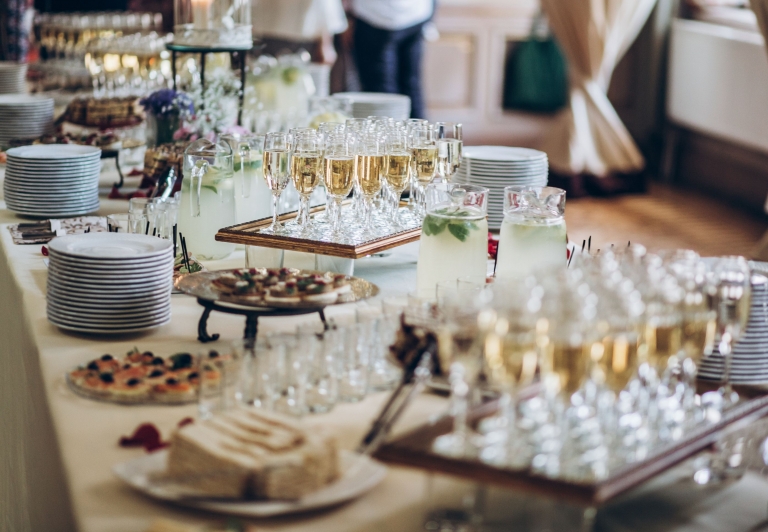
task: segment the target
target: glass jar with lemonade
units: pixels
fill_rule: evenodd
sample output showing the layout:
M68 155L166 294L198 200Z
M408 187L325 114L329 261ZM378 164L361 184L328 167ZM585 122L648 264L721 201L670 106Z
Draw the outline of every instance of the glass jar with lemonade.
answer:
M219 229L236 224L235 213L233 151L226 142L212 142L206 139L198 139L185 150L183 166L183 177L178 215L178 229L185 237L189 253L200 259L214 260L224 258L234 251L235 244L215 241L215 236Z
M507 186L504 195L504 218L501 226L495 275L498 280L520 278L549 269L564 269L566 265L566 227L564 216L566 191L553 187L535 187Z
M484 277L487 272L487 244L488 226L486 217L489 189L481 187L463 184L437 183L428 186L426 190L426 215L423 222L417 271L417 290L419 297L433 299L436 295L436 287L438 283L466 277Z

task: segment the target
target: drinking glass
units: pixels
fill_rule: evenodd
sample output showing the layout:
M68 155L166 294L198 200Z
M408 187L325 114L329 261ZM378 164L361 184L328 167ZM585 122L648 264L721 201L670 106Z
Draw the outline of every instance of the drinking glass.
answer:
M310 210L309 199L320 180L322 157L320 143L313 129L311 133L307 132L299 135L293 140L293 150L291 156L291 174L294 186L299 194L300 198L300 205L297 222L303 232L307 232L310 227Z
M461 165L463 144L462 137L462 125L457 123L447 122L435 122L434 127L436 134L437 158L437 172L442 179L449 181Z
M357 147L357 154L355 160L355 179L363 198L363 210L361 224L364 233L372 232L371 222L372 218L374 197L380 192L382 185L382 175L385 169L386 137L370 132L359 137Z
M306 399L307 408L310 413L322 413L332 411L338 399L338 381L335 366L337 347L331 343L339 337L325 330L321 335L316 335L316 340L309 354Z
M138 213L121 213L109 215L107 217L108 228L109 226L112 232L117 232L137 234L146 234L148 222L146 215L140 212Z
M277 232L282 228L282 224L278 219L279 202L280 196L290 180L289 163L290 154L288 134L280 132L275 132L266 134L264 149L264 176L268 187L271 191L272 195L272 222L269 228L270 231Z
M215 414L235 408L242 403L242 386L241 382L242 358L243 351L233 347L224 352L220 352L214 349L202 351L195 355L193 361L194 372L197 373L196 381L198 396L198 407L200 419L207 419Z
M732 353L733 346L741 337L746 327L750 311L750 268L745 258L740 256L729 256L719 259L714 269L714 280L715 288L713 302L717 315L718 349L723 358L723 365L722 386L718 391L722 401L722 406L726 407L738 401L738 395L733 391L730 376Z
M425 187L431 183L435 178L437 166L437 148L435 143L436 137L434 130L429 127L425 127L412 130L409 140L412 157L412 170L414 178L413 183L415 186L416 200L416 208L418 212L424 213L424 193Z
M343 134L332 134L326 140L323 177L327 193L331 200L328 204L331 229L334 234L339 234L341 230L341 203L349 194L352 189L354 181L354 168L355 148L354 136Z
M392 216L392 224L396 226L400 225L399 212L400 197L407 186L410 178L411 161L412 155L408 148L408 138L406 132L396 131L390 133L388 137L386 151L386 167L384 175L390 192L390 204L389 208Z
M417 269L417 291L420 297L434 298L437 283L467 277L485 277L487 270L487 241L488 227L486 217L489 189L477 186L441 183L435 183L426 188L426 202L427 214L423 222Z

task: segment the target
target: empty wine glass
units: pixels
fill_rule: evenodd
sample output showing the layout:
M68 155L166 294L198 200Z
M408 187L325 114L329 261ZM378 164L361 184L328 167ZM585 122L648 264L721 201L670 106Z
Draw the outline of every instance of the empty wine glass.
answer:
M282 224L278 221L278 207L280 196L290 180L289 165L289 157L290 153L288 135L280 132L273 133L268 133L265 139L264 154L264 176L268 186L272 193L272 223L269 228L270 231L277 232L282 228Z
M714 269L714 280L715 288L713 301L717 316L718 347L723 359L722 387L718 391L722 401L722 406L726 407L738 400L738 395L733 391L730 376L732 352L733 345L739 340L745 330L750 310L750 268L745 258L738 256L728 256L720 259Z
M435 144L435 131L428 127L413 129L410 138L410 147L412 155L412 168L417 197L416 208L418 212L424 213L424 190L435 178L437 162L437 148Z
M463 144L462 137L462 125L450 122L435 122L434 127L436 134L437 160L437 172L442 179L449 181L461 165Z

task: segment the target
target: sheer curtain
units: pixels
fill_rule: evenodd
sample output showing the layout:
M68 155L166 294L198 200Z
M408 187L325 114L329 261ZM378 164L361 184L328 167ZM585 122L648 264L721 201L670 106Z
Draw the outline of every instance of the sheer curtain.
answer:
M750 6L755 13L760 30L766 42L766 47L768 47L768 0L750 0ZM752 253L752 257L757 260L768 261L768 231L767 231L758 243ZM768 197L765 204L765 211L768 212Z
M601 177L614 173L631 173L644 168L644 160L632 138L609 101L606 94L615 67L634 41L648 18L657 0L542 0L542 6L548 16L551 28L562 47L569 62L571 85L569 106L560 112L545 142L544 149L548 152L550 165L554 171L565 174L589 174Z

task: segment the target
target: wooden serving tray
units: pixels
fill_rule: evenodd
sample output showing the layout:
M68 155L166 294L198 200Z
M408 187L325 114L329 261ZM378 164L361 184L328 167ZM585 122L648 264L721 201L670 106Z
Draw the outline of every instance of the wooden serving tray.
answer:
M223 228L219 230L215 237L218 241L319 254L354 259L360 258L419 240L421 232L421 226L415 227L407 227L401 230L360 242L348 243L339 243L308 239L295 236L267 234L258 232L270 226L272 221L271 217ZM278 217L282 223L296 219L297 210ZM325 204L310 209L312 216L325 210ZM406 204L401 201L401 207Z
M657 450L644 461L630 464L614 472L607 479L591 483L578 483L534 475L526 470L501 469L486 464L476 459L460 459L443 456L432 452L433 441L439 436L451 432L453 421L448 415L431 424L424 425L400 437L385 443L373 455L385 462L454 475L480 482L497 484L504 487L538 493L547 496L567 499L580 504L592 506L600 505L639 485L691 457L715 443L722 435L768 415L768 396L751 389L735 387L741 395L742 402L728 410L719 422L699 426L687 432L684 438ZM496 410L496 402L490 402L477 409L470 418L473 422L493 414Z

